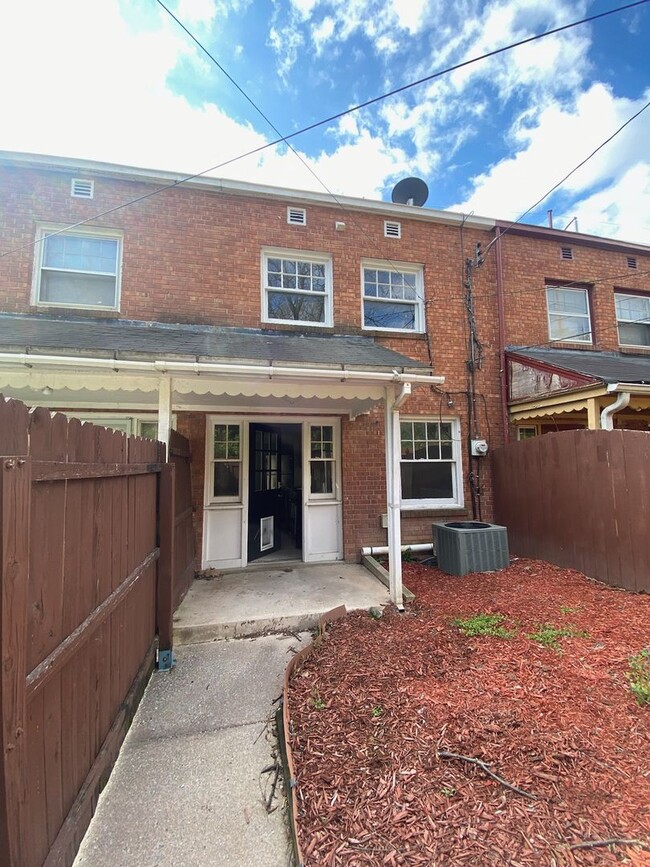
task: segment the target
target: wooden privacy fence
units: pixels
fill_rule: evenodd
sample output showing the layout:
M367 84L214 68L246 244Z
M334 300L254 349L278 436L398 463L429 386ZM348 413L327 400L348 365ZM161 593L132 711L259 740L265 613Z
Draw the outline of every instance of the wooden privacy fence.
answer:
M646 517L650 509L650 433L624 430L614 431L573 430L549 434L502 447L492 454L496 523L507 525L510 550L521 556L544 559L561 566L574 568L593 578L631 590L650 592L650 536Z
M0 864L4 867L66 867L72 863L154 663L157 632L159 649L171 652L171 623L174 603L186 586L193 550L188 541L178 546L179 527L184 534L185 518L177 523L176 504L179 491L184 502L186 480L176 484L177 465L164 463L165 445L120 434L40 409L30 411L23 404L0 397L0 635L2 666L0 677L1 750L0 779Z

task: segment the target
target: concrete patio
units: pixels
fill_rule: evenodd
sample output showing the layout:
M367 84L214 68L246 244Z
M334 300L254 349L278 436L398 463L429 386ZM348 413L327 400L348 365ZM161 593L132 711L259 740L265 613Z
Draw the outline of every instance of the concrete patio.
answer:
M389 592L364 566L341 562L318 564L306 564L296 560L264 566L252 566L247 569L221 573L195 580L186 597L174 616L174 644L191 644L219 639L308 630L315 626L321 614L343 604L348 611L386 605L389 601Z

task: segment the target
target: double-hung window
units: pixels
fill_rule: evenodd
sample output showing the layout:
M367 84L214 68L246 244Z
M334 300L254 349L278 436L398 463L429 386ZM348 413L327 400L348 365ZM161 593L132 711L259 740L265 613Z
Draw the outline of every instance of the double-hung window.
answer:
M365 261L362 266L363 327L367 329L420 333L424 331L423 282L423 272L421 266L383 261Z
M270 322L328 326L332 324L332 274L331 257L323 254L285 250L263 250L262 255L262 289L263 321Z
M615 300L619 342L622 345L646 347L650 346L650 296L627 294L616 292Z
M584 288L571 288L548 285L546 289L549 326L549 338L553 340L571 342L592 343L592 331L588 290Z
M309 458L310 474L310 495L315 496L324 496L331 497L334 492L335 472L334 429L333 425L311 425L310 432L310 454Z
M239 423L214 423L213 430L211 465L211 501L239 501L241 497L242 464L241 427Z
M118 310L119 300L122 241L121 234L107 230L78 229L53 235L54 227L41 227L36 248L34 291L36 305L62 306L78 308L94 308Z
M430 508L463 505L463 494L459 424L457 419L442 419L432 420L419 418L400 421L401 445L401 496L403 509Z

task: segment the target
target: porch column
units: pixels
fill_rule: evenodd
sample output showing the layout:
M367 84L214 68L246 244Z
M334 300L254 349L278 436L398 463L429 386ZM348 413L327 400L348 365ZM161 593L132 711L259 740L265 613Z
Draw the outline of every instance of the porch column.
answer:
M158 398L158 437L159 441L164 442L168 453L172 418L172 377L162 377L159 383Z
M387 493L388 535L389 561L389 587L391 600L399 609L403 608L402 577L400 504L401 498L399 414L395 407L395 396L393 388L388 387L386 391L385 402L386 477Z
M599 403L597 398L588 398L587 403L588 429L591 430L596 430L601 428L600 421Z

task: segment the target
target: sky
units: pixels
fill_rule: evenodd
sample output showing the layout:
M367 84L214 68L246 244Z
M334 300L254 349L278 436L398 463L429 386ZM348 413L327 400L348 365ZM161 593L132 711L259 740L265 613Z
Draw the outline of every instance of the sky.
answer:
M412 88L291 140L301 160L284 143L243 159L235 158L278 137L274 130L155 0L4 0L0 14L0 148L190 173L235 160L209 174L276 186L388 200L396 181L414 174L429 186L427 206L511 221L520 216L650 100L650 3L516 48ZM168 0L168 6L284 135L445 68L541 32L623 5L623 0ZM546 226L551 208L555 228L578 225L580 232L650 244L650 109L646 110L523 220Z

